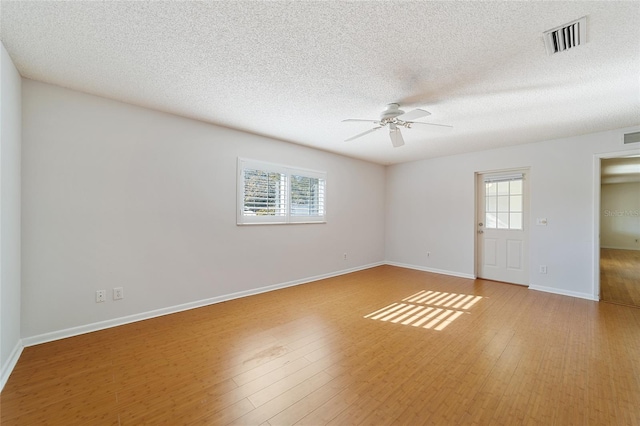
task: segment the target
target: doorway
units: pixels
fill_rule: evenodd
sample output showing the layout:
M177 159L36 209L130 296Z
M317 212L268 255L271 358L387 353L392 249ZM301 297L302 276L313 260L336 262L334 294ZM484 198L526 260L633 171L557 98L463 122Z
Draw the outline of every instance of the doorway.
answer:
M476 174L477 183L476 228L477 232L476 245L476 275L480 278L516 284L529 285L528 244L529 197L528 190L528 169L519 169L497 172Z
M618 157L600 158L599 250L598 273L600 285L600 301L640 307L640 257L640 155L626 155Z

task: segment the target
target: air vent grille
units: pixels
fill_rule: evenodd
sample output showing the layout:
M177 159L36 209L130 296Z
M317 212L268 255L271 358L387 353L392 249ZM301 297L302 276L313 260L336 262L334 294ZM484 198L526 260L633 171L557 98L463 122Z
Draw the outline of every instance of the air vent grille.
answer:
M631 133L628 133L624 134L624 138L623 140L624 144L627 144L636 143L640 142L640 132L635 132Z
M559 27L544 32L544 37L546 49L549 55L565 51L569 49L574 48L586 42L586 17L582 17L582 18Z

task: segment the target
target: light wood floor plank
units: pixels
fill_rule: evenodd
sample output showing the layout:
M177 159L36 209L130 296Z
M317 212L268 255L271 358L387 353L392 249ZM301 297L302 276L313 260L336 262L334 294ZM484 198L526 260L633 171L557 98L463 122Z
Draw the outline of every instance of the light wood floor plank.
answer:
M603 301L625 305L640 307L640 250L600 249L600 286L601 300Z
M321 281L161 317L25 349L0 396L2 425L62 424L131 425L150 424L257 425L324 425L585 424L640 424L640 309L527 290L523 287L481 280L471 280L387 266L383 266ZM385 307L406 305L397 310L386 312Z

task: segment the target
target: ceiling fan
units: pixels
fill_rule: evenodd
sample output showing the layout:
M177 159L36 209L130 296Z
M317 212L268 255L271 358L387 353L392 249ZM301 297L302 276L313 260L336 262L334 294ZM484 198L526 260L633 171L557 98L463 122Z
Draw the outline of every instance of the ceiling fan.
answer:
M405 143L400 131L400 127L410 128L414 124L437 126L445 128L452 128L452 126L414 121L413 120L431 115L429 112L421 109L415 109L406 113L400 109L400 105L396 103L390 103L381 114L379 120L357 119L346 119L342 122L372 122L378 126L347 139L345 141L350 141L373 132L386 126L389 126L389 132L392 143L394 147L400 147Z

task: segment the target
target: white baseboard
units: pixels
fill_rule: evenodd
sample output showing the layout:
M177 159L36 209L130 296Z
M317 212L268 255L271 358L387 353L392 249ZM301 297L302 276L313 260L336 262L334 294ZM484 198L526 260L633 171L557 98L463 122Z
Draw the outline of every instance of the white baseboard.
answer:
M11 373L15 367L24 348L23 344L20 339L16 344L9 357L6 363L2 367L0 371L0 392L3 389Z
M427 272L458 277L462 278L473 279L477 278L473 274L469 274L452 271L437 269L414 265L395 262L390 261L386 261L385 264L399 267L417 270Z
M619 246L601 246L602 249L607 249L626 250L630 250L639 251L640 249L640 247L634 246L633 247L629 246L625 247Z
M229 294L182 304L127 316L80 326L23 338L17 343L8 360L0 371L0 389L1 391L18 361L24 347L31 346L70 337L157 317L227 301L321 280L384 265L388 265L444 275L452 276L474 280L475 275L463 273L389 261L383 261L352 268L292 281ZM587 293L582 293L541 286L530 285L528 289L596 301L600 300Z
M388 265L423 271L469 279L477 279L474 275L432 268L388 261L384 263ZM587 293L576 292L543 286L529 285L528 288L532 290L568 296L585 299L593 301L599 301L599 298Z
M586 293L576 292L549 287L533 285L529 285L528 289L544 292L556 294L573 297L585 299L593 301L599 301L599 298L593 296L593 295Z
M367 269L386 264L383 262L378 262L357 267L319 275L269 286L229 294L173 306L103 321L56 331L28 337L23 337L22 344L26 347L92 332L140 321L205 306L240 298L254 295L329 278Z

